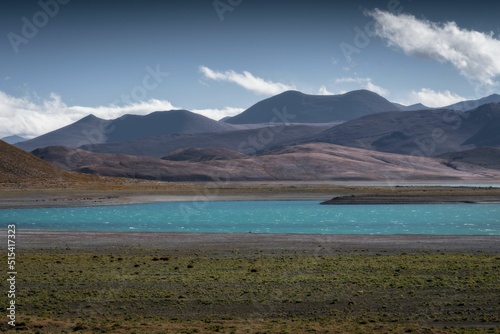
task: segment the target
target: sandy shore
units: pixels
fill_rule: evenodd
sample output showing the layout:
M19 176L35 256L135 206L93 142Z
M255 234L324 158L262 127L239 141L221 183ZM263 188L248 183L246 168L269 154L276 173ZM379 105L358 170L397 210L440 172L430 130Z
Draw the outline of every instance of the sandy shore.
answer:
M105 252L133 253L139 250L166 250L189 254L198 253L218 253L223 254L234 251L255 253L260 252L264 255L301 253L302 254L329 255L340 253L362 252L367 253L394 253L423 251L436 252L452 252L483 253L496 254L500 253L500 236L444 236L422 235L325 235L229 233L225 234L215 233L160 233L138 232L84 232L62 231L18 230L17 237L17 244L20 251L24 249L50 249L58 248L63 253L81 250L99 253Z

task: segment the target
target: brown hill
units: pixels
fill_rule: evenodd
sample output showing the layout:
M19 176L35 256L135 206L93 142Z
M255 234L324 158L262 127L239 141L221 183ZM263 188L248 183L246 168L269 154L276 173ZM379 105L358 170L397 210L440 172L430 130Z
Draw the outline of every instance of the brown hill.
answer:
M155 157L135 156L120 154L94 153L79 149L57 147L44 149L44 155L39 155L41 151L33 152L51 162L75 171L107 176L116 176L168 181L206 181L229 180L233 181L300 180L308 181L319 180L372 180L392 182L401 182L415 180L487 180L500 178L500 171L477 166L474 171L464 170L447 165L447 160L428 157L417 157L365 150L325 143L312 143L303 145L298 145L277 149L258 156L245 156L225 154L225 160L213 158L212 150L195 150L197 156L190 160L188 151L178 151L185 159L181 161L163 160Z
M47 162L9 144L3 141L0 141L0 182L18 180L62 178L68 178L73 176L69 173L59 169Z
M244 154L237 151L224 148L188 148L186 149L179 149L166 156L162 157L163 160L178 161L183 161L198 162L218 160L228 160L249 157Z
M64 188L81 189L90 189L94 190L103 187L116 186L129 183L129 180L122 180L114 178L106 178L67 171L51 164L31 154L0 140L0 189L60 189ZM65 160L68 157L60 155L60 158Z

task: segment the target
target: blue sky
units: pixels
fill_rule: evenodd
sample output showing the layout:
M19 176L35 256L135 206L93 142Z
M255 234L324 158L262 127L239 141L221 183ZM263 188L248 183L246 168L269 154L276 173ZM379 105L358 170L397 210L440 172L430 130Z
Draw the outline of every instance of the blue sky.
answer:
M127 113L145 114L155 110L183 108L217 119L240 112L258 101L288 89L294 89L311 94L336 94L360 88L373 90L392 101L407 104L420 102L432 106L442 106L466 99L473 99L499 92L500 66L500 3L495 0L448 4L417 0L355 1L302 1L224 0L146 1L20 0L4 0L0 4L0 137L15 134L32 137L71 123L91 112L102 118L114 118Z

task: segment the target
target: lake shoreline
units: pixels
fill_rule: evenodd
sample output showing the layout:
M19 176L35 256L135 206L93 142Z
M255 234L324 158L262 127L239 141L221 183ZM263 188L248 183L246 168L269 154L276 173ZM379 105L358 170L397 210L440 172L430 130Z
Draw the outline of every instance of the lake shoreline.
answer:
M154 203L159 202L208 201L303 200L313 200L319 203L337 198L334 204L408 204L415 203L419 204L442 203L500 203L500 188L489 185L479 186L407 185L403 186L381 185L368 185L358 182L343 183L329 182L297 182L278 181L266 183L258 182L195 183L154 182L102 187L98 189L75 188L61 189L44 189L26 188L2 189L0 196L0 209L17 208L74 207Z

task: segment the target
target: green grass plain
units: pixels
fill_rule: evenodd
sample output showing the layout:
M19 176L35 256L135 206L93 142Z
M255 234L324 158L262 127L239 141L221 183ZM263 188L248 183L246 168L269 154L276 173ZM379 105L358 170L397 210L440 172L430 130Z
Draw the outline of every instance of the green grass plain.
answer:
M500 333L500 256L495 254L423 252L388 254L384 253L374 254L363 250L326 256L313 253L283 251L272 254L256 250L210 251L191 254L162 249L112 249L95 251L46 248L24 250L19 254L16 300L18 307L16 332L25 333L266 333ZM8 328L5 320L0 329L5 332Z

